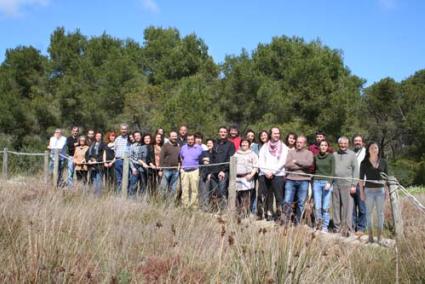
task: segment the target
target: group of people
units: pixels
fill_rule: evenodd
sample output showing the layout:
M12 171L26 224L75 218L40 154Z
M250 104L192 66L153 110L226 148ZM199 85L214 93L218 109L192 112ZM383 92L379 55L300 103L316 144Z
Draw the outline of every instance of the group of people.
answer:
M350 140L344 136L338 138L338 148L335 152L323 132L317 131L315 143L308 146L306 136L288 133L283 142L279 128L274 127L267 131L261 131L257 137L253 130L248 130L242 137L237 127L220 127L217 139L205 139L201 133L188 133L188 126L181 126L178 131L171 131L166 138L163 129L157 129L154 135L137 131L130 133L128 124L120 124L119 136L111 130L103 138L102 133L89 130L86 135L80 135L78 127L72 127L70 136L65 139L60 128L56 130L48 145L51 152L51 166L55 157L59 157L59 177L66 165L67 172L66 179L58 178L58 185L73 186L75 173L77 182L92 185L96 194L100 194L104 185L114 188L118 193L122 188L124 161L129 161L128 195L160 193L168 197L177 198L184 207L208 210L213 207L219 210L226 208L228 199L230 162L232 156L236 157L236 168L235 187L229 190L236 190L236 208L240 216L256 215L258 220L278 221L284 224L299 224L305 214L305 205L309 200L309 189L311 189L314 205L315 228L324 232L330 230L330 211L332 203L332 230L348 237L351 233L362 234L368 229L369 240L373 241L371 215L375 207L378 216L377 233L380 241L384 222L384 203L387 190L381 175L388 172L386 161L382 159L378 143L370 142L366 148L362 135L353 136L353 150L349 149Z

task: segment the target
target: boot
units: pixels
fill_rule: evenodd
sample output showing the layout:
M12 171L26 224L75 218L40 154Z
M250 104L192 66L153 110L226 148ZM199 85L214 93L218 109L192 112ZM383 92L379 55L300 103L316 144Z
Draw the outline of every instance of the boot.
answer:
M381 243L382 237L381 239L382 233L382 229L378 228L377 233L377 238L379 245Z
M373 243L374 242L373 233L372 229L370 229L372 228L368 229L368 241L369 243Z

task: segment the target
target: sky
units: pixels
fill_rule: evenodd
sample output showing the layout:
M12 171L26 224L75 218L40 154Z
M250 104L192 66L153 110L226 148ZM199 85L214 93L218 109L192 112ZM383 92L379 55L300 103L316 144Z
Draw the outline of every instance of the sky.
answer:
M203 1L187 0L176 1L154 0L0 0L0 62L3 62L6 49L24 45L32 45L46 55L51 33L60 25L70 32L80 29L81 33L88 36L97 36L104 32L120 39L131 38L143 44L143 30L149 26L170 27L177 28L183 36L192 33L203 39L216 63L222 63L226 55L238 55L243 48L253 51L259 43L270 43L273 37L282 35L303 37L307 41L320 39L323 44L342 51L345 63L353 74L365 79L369 85L386 77L391 77L398 81L404 80L416 71L425 68L425 0L419 0L268 0L226 0Z

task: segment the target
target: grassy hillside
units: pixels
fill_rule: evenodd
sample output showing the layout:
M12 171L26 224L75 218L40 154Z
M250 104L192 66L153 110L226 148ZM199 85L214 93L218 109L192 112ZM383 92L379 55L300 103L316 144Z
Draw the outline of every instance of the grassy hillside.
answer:
M271 283L320 281L333 282L370 282L393 283L398 275L401 282L425 282L425 216L405 202L402 207L405 221L406 239L398 243L397 250L380 247L353 246L333 241L324 241L302 227L285 231L281 228L263 228L254 222L240 222L236 220L221 221L208 214L186 210L158 201L134 201L112 196L97 198L87 193L48 190L38 181L19 184L0 183L0 282L37 282L41 283L56 282L72 283L76 282L145 283L203 283L207 282L232 283Z

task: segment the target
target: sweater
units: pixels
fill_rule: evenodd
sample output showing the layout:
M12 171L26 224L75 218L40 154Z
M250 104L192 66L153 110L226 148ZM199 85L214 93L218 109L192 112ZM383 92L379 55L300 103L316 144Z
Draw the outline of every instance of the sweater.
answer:
M179 144L173 144L170 142L165 144L164 144L162 148L161 147L160 160L160 166L163 167L177 167L179 163L179 155L180 149Z
M310 176L295 174L297 173L304 174L309 174L309 169L312 165L314 161L313 153L306 149L300 149L302 150L289 151L287 158L286 165L285 163L286 170L292 172L296 173L289 173L288 172L287 179L291 180L300 181L306 181L311 180ZM295 164L294 162L295 159Z
M250 190L255 187L255 183L253 177L251 180L247 180L245 176L255 171L258 164L258 158L256 154L251 150L245 151L238 150L233 157L236 157L236 175L237 173L236 182L236 191Z
M319 153L315 158L315 174L325 176L334 176L335 174L335 158L333 154L325 153L326 154L321 154ZM328 183L333 183L333 178L318 177L314 177L314 180L326 180L330 182Z
M357 161L357 157L353 151L349 150L343 151L339 150L333 154L335 159L335 177L345 177L349 179L335 179L334 183L335 182L339 184L351 184L351 186L357 186L358 181L353 179L355 178L357 179L359 175L359 169Z
M383 179L380 174L383 173L388 174L388 169L386 161L383 159L379 159L379 163L377 168L374 168L372 164L370 163L369 159L365 159L367 160L362 161L360 168L360 179L365 180L363 179L369 180L382 182L383 183L366 182L365 187L370 188L381 188L385 185Z
M75 166L75 170L78 171L87 171L87 165L84 163L86 162L85 157L86 153L89 148L86 144L85 146L79 146L75 147L74 156L73 154L73 159Z
M276 176L285 176L285 169L284 167L287 159L288 151L288 147L284 143L280 142L282 145L281 152L276 156L272 155L269 150L269 141L261 147L259 154L259 158L258 163L260 169L259 175L264 175L269 172Z

